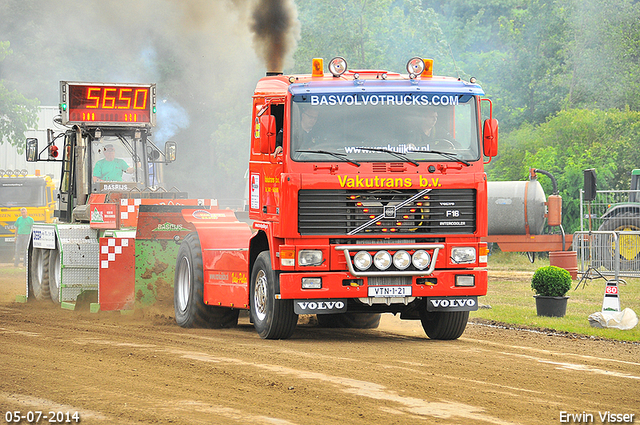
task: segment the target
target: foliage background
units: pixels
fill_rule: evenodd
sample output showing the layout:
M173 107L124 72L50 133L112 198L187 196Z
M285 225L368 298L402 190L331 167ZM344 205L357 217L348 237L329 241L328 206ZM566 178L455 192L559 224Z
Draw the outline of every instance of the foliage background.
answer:
M250 100L254 85L266 69L259 45L261 40L252 26L254 9L278 2L292 9L284 72L309 72L310 58L344 56L352 69L371 67L403 72L407 60L414 56L433 57L437 74L477 78L494 105L494 115L500 122L500 152L487 169L491 180L526 180L529 168L540 168L555 175L563 198L565 230L571 232L579 228L578 207L583 169L596 168L599 189L619 189L628 187L631 168L640 167L633 154L640 148L640 2L629 0L301 0L226 0L214 1L142 0L126 3L122 0L72 2L67 0L0 0L0 115L0 133L4 142L19 146L23 130L33 125L35 105L56 105L59 80L157 82L159 93L157 143L172 139L180 143L179 159L167 174L168 186L177 186L195 197L242 198L245 186L244 177L248 155ZM544 176L541 180L547 194L551 194L551 183Z

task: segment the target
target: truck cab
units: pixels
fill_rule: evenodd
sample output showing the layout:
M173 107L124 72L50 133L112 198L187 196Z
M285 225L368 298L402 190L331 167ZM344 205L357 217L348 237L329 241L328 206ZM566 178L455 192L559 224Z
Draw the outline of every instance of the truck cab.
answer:
M320 322L344 314L396 312L403 318L421 320L429 336L444 339L458 338L464 328L469 310L477 309L477 297L487 293L486 246L479 238L487 235L487 206L485 162L497 153L497 121L492 118L492 106L479 85L473 81L433 76L433 60L412 58L407 65L407 75L380 70L349 70L343 57L331 60L328 74L314 58L312 75L267 76L258 83L253 100L253 120L249 175L250 184L249 209L256 233L251 242L251 258L258 258L257 251L268 251L269 265L278 275L273 291L278 300L291 300L296 314L317 314ZM255 285L250 301L258 306L264 284Z

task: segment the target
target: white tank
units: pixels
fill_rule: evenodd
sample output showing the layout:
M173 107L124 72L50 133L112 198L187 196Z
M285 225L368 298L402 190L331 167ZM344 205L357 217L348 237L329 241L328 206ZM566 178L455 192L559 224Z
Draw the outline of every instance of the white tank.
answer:
M488 235L523 235L528 234L537 235L542 233L545 224L546 204L546 198L543 188L536 179L526 181L512 181L488 182Z

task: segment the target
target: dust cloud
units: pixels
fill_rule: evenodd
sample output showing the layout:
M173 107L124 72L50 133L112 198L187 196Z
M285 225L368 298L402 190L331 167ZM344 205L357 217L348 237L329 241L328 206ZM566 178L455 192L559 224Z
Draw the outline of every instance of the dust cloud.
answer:
M279 70L291 59L299 32L296 7L293 0L189 0L143 0L131 2L122 0L91 0L80 2L60 0L5 0L0 3L0 40L10 42L12 53L0 63L0 75L9 89L17 90L29 98L38 98L42 105L58 105L58 81L157 83L157 124L154 142L161 146L167 139L175 140L179 147L179 159L166 169L164 185L188 192L190 197L242 198L244 190L243 175L247 166L250 129L247 124L253 88L266 71ZM238 159L238 146L244 146L242 160Z

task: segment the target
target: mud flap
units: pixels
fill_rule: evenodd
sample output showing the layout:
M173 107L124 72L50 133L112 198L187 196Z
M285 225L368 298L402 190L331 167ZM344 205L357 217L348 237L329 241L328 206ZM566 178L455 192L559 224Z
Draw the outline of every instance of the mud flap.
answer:
M478 310L477 296L456 296L452 297L427 297L427 311L432 312L441 311L445 312L462 311L474 311Z
M307 299L305 300L294 300L294 312L299 315L304 314L324 314L345 313L347 310L347 299Z

